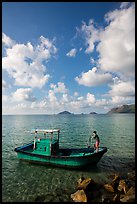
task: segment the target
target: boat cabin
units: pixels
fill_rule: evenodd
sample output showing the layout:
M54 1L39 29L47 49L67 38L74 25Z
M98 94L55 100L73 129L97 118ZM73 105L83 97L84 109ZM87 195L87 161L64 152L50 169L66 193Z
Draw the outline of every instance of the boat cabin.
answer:
M57 155L59 151L59 137L60 129L46 130L45 129L41 130L38 129L34 131L33 130L32 134L35 134L33 150L33 153L40 154L42 154L46 156Z

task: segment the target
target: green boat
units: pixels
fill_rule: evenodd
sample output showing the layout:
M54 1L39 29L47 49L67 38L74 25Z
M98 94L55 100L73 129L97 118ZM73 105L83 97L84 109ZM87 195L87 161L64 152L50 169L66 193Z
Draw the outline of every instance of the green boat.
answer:
M44 165L49 165L68 168L81 168L87 165L97 164L101 158L107 150L107 148L105 147L99 147L98 152L93 148L95 147L81 148L60 148L59 145L59 137L60 129L47 130L43 129L42 130L38 129L30 133L35 134L34 141L32 141L32 142L19 147L17 147L14 149L17 153L18 158L21 160L27 161L32 163L36 163Z

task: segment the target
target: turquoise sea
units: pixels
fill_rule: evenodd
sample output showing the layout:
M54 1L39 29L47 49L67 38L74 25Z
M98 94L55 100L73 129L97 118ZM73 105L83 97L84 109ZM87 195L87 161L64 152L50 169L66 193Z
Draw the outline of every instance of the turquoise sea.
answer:
M71 201L70 194L75 192L77 181L81 176L90 177L97 182L106 182L109 180L108 175L111 173L118 172L125 173L135 168L135 114L98 114L94 115L28 115L6 116L2 116L2 202L15 202L19 201L26 202L34 202L38 197L42 199L46 202L64 202ZM37 128L46 128L44 129L60 128L61 131L60 136L60 147L86 147L88 139L92 132L96 130L100 138L102 146L106 146L108 150L96 166L91 166L82 170L71 170L53 167L42 166L19 161L17 158L16 152L14 152L14 148L28 142L33 141L33 135L24 132L27 130L31 130Z

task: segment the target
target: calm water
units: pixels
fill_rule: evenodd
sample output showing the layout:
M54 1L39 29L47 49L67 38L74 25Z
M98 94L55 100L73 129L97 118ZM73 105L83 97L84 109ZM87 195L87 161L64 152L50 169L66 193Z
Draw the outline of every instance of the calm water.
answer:
M54 115L46 116L42 115L28 116L2 116L2 123L2 202L9 202L24 201L29 202L33 201L39 196L44 197L45 202L59 201L60 202L71 201L70 194L75 192L77 180L82 176L92 178L98 182L108 182L108 175L112 172L127 172L134 168L135 158L135 114L115 114L111 115L101 114L97 115ZM36 128L60 128L61 131L60 136L60 147L86 147L88 138L95 129L100 137L102 147L103 146L107 146L108 150L96 166L86 168L83 170L70 170L59 168L43 166L25 163L18 160L14 148L28 142L33 140L33 135L24 133L24 130L30 130Z

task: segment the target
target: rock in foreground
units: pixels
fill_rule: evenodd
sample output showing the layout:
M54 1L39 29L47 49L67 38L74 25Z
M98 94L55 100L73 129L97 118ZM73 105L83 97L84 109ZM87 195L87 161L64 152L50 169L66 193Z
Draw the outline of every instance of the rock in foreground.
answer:
M84 190L79 190L77 191L73 194L71 194L71 199L72 197L73 201L78 202L87 202L87 198L85 193Z
M85 177L80 178L77 182L76 192L72 194L71 195L71 199L75 202L135 202L135 172L131 172L133 173L129 173L125 176L121 176L117 174L114 174L110 183L100 184L96 183L93 179L89 178L83 178Z

